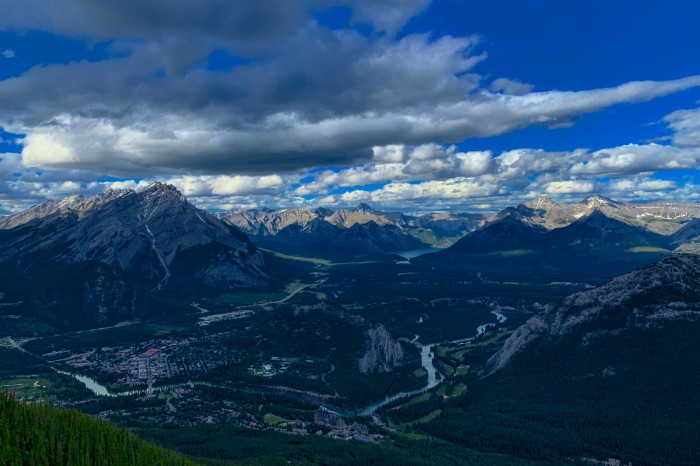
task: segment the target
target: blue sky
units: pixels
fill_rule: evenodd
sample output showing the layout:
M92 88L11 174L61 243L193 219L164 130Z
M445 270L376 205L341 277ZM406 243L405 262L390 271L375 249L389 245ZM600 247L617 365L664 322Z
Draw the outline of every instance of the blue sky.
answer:
M464 210L493 211L544 194L562 201L574 201L595 193L626 201L680 200L697 202L700 144L700 6L690 0L565 2L548 0L268 0L249 2L171 0L103 2L32 0L8 0L0 21L0 215L73 193L94 194L109 188L139 188L157 180L176 184L195 204L214 210L257 207L349 206L363 201L380 208L413 211Z

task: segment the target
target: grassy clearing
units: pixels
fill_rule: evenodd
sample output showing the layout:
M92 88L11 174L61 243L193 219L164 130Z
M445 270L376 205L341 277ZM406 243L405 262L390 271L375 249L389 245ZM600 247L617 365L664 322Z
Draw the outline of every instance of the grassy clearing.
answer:
M644 246L640 247L635 247L627 249L628 252L637 253L667 253L671 252L670 250L662 248L647 246Z
M417 420L412 422L411 424L425 424L430 422L434 420L440 416L442 412L442 410L438 409L421 418L417 419Z
M497 331L488 331L481 343L487 345L493 344L505 338L511 334L511 330L504 328L502 328Z
M466 384L462 383L459 383L455 388L450 397L459 397L463 395L467 392L467 388Z
M436 365L440 371L441 372L447 377L451 377L454 373L454 369L448 364L446 364L442 361L438 361Z
M299 256L290 255L267 249L259 248L259 249L280 258L290 260L312 263L321 266L330 266L334 264L330 260L318 258L311 257Z
M429 400L432 394L428 392L420 395L412 399L406 403L401 406L402 407L406 407L423 403Z
M277 426L288 423L289 421L283 418L270 413L264 415L264 420L265 424L273 426Z
M485 256L498 257L512 257L528 255L534 254L536 251L532 250L520 249L515 249L517 250L497 251L493 252L484 254Z
M286 285L285 289L286 293L290 294L293 293L299 289L302 285L300 281L296 279L296 281L290 283Z
M280 300L284 298L287 295L283 293L266 293L244 292L239 292L235 293L232 293L220 295L213 298L214 301L235 306L242 306L258 304L259 303L272 302Z
M34 401L36 400L49 401L51 400L43 400L48 388L49 389L53 386L53 382L47 378L41 377L16 377L12 378L5 378L0 380L0 392L9 392L16 393L21 399Z

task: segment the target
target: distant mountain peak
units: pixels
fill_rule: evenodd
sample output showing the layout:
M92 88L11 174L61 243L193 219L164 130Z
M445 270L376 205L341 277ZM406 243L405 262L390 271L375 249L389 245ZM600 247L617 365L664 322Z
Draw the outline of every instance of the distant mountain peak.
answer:
M179 193L179 190L173 185L167 183L159 182L161 181L157 181L153 183L144 191L174 191Z
M79 194L75 194L68 196L58 202L58 206L61 207L71 207L77 204L78 204L82 203L85 199L85 197Z
M616 208L621 204L609 198L599 195L593 195L585 198L581 203L586 205L590 208L592 208L604 206Z
M378 212L373 208L365 203L360 203L358 206L353 209L355 212L368 213L373 213Z
M559 205L558 203L553 200L548 196L544 195L541 195L525 203L525 206L535 209L542 209L546 210Z

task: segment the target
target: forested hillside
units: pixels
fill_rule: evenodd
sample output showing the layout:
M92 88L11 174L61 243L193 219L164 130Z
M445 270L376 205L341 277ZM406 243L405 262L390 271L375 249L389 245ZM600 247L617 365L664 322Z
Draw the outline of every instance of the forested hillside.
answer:
M107 466L132 465L195 465L192 461L182 456L141 440L126 430L114 427L105 422L95 420L75 411L52 408L41 404L21 404L8 394L1 394L0 399L0 464L8 466L41 465L84 465Z

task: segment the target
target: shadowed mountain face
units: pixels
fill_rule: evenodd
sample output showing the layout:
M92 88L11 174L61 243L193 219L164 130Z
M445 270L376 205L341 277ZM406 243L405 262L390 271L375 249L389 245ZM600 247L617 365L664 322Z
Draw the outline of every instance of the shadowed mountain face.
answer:
M544 248L544 240L547 230L539 226L528 224L513 215L506 215L473 232L458 241L447 250L451 253L487 253L496 251L517 250L538 250Z
M50 201L15 215L1 219L5 230L0 230L0 264L7 271L36 272L51 267L87 262L104 264L123 276L123 280L158 291L182 281L187 281L208 287L223 288L257 286L265 282L265 265L262 255L248 240L244 234L191 204L173 186L157 183L145 191L137 192L129 190L109 191L93 198L69 197L60 202Z
M273 246L281 244L321 253L343 253L353 255L377 254L394 251L426 248L428 245L414 237L407 234L397 226L389 224L379 225L373 222L363 223L357 223L348 228L341 228L319 219L315 219L303 226L293 224L283 229L274 236L260 241L260 244Z
M700 254L700 219L696 218L687 223L687 224L671 236L671 247L680 252Z
M577 458L618 459L620 464L648 465L677 464L700 464L700 406L697 402L700 380L700 255L671 254L661 260L616 278L600 287L571 295L559 304L551 305L517 329L488 361L480 379L473 381L469 403L427 429L445 439L473 448L480 447L501 454L526 452L533 458L552 464L578 464ZM583 461L579 464L604 464Z
M578 345L585 347L616 338L625 331L659 329L667 323L681 322L698 323L700 319L700 255L671 254L660 261L619 277L607 284L595 289L575 294L569 297L559 306L551 308L532 318L515 332L505 343L502 349L489 360L488 367L491 372L504 368L519 354L538 343L557 346L564 337L576 339Z
M545 275L553 280L608 280L615 276L659 259L668 253L672 238L651 232L641 227L632 225L607 216L601 210L596 210L564 227L548 230L527 220L514 208L501 213L496 220L467 235L445 250L423 258L433 264L482 270L487 267L493 270L511 271L514 277L524 274L531 278Z

